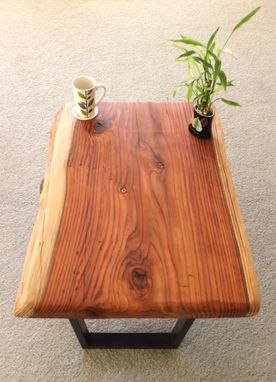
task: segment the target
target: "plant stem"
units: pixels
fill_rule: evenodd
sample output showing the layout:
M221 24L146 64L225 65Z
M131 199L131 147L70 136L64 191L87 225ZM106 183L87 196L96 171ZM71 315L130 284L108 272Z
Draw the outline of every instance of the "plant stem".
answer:
M234 30L232 30L232 31L226 40L222 48L220 53L222 53L224 48L226 47L226 45L230 39L234 32Z

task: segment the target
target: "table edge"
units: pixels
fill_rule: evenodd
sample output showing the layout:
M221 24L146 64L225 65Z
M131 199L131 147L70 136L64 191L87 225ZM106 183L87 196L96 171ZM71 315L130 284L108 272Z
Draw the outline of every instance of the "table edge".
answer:
M260 306L260 295L251 250L243 221L230 170L228 163L223 130L218 112L215 109L215 116L212 130L213 138L212 140L218 168L219 175L232 227L239 253L241 262L248 300L248 312L245 316L252 316L258 313Z
M21 317L33 317L35 313L34 307L39 305L43 298L54 255L54 248L60 224L66 193L66 183L67 163L70 151L74 128L74 118L71 113L72 105L69 103L59 109L53 121L48 146L48 158L41 192L39 200L39 207L29 243L25 260L20 284L13 310L13 315ZM62 125L62 120L69 117L65 115L70 115L70 122L67 129L58 128ZM53 208L49 209L49 205L55 206L55 213L51 214Z

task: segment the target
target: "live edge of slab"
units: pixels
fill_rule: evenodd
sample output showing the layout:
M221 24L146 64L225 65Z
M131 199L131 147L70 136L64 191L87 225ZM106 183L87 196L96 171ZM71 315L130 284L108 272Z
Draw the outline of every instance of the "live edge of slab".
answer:
M65 105L57 114L52 127L49 145L49 157L40 199L39 209L29 245L14 311L15 316L29 317L94 318L149 317L184 317L191 318L249 316L257 313L260 305L258 288L249 246L233 186L225 152L222 129L217 112L214 119L212 140L200 140L189 133L188 128L192 115L192 105L180 102L105 102L100 105L99 117L91 121L78 121L71 114L72 104Z

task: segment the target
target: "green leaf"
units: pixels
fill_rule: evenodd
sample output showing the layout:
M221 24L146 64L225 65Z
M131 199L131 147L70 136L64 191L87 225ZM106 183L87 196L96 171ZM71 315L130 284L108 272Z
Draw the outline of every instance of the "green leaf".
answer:
M91 95L93 91L93 89L92 89L88 91L88 95Z
M220 86L217 86L214 90L213 94L216 94L222 91L224 88L221 84L217 84Z
M217 33L218 33L219 27L212 33L212 34L209 39L207 45L207 49L208 51L211 46L215 38Z
M207 54L206 52L205 60L209 61L210 55L212 55L215 47L216 45L216 41L212 41L214 42L207 48L206 47Z
M180 42L190 45L198 46L202 46L202 47L204 46L200 41L192 39L188 37L181 35L181 40L177 41Z
M194 50L190 50L188 51L187 51L179 56L177 59L180 59L181 58L190 56L196 53Z
M242 106L238 103L234 101L229 100L222 98L220 99L226 104L232 106L240 106L238 107Z
M225 90L227 87L227 78L224 72L221 70L219 73L219 77L221 84Z
M186 85L187 81L181 81L183 82L179 82L171 91L171 94L174 98L175 97L177 93L182 87Z
M86 112L81 109L82 110L80 110L83 115L86 116L87 116L87 112Z
M193 82L191 82L188 87L187 89L187 93L186 97L188 102L191 100L193 89Z
M172 97L175 97L178 90L179 89L173 88L175 89L172 89L171 93Z
M192 66L189 62L188 64L188 74L192 79L194 76L194 74L192 68Z
M175 42L175 41L182 42L182 40L171 40L167 41L167 44L180 50L183 52L185 52L187 49L182 46L180 46L176 43Z
M222 86L222 83L218 83L217 85L219 85L214 89L214 93L212 94L216 94L222 91L223 90L227 90L223 87L225 86ZM231 87L231 86L233 87L234 86L233 81L227 81L227 87Z
M85 95L80 92L77 92L78 96L83 99L86 99Z
M180 88L179 84L175 86L171 91L172 98L173 97L175 97L177 93L180 89Z
M213 57L215 61L220 59L218 57L213 51L209 50L208 53L209 54Z
M91 99L89 103L88 104L89 107L93 104L94 100L95 99Z
M233 27L232 33L238 29L244 24L250 20L259 10L261 8L260 6L256 8L248 14L237 23L234 28Z
M215 77L217 77L219 74L221 70L221 62L217 57L215 60L214 76Z
M172 39L170 40L169 41L169 42L180 43L184 42L181 40L183 39Z
M197 62L202 64L204 68L205 71L208 71L208 69L212 69L212 67L210 63L200 57L196 57L198 56L192 58Z
M210 46L208 50L210 51L208 52L213 52L214 48L215 48L216 42L214 41L211 46Z

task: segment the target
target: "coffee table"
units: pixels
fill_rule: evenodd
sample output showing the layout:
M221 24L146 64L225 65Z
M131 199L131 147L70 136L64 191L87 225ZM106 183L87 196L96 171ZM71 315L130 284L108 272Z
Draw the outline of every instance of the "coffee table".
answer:
M195 318L230 317L252 316L259 311L259 294L249 246L239 209L226 157L221 126L217 112L213 124L213 137L209 140L200 140L189 133L188 128L192 115L192 105L181 102L107 102L101 104L99 116L91 121L78 121L71 115L72 103L61 108L55 117L50 138L48 163L41 192L39 209L26 256L22 278L13 313L19 317L68 318L83 348L171 348L179 345ZM101 318L178 318L172 333L89 333L84 319L96 319Z

